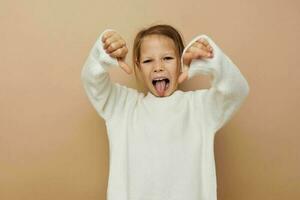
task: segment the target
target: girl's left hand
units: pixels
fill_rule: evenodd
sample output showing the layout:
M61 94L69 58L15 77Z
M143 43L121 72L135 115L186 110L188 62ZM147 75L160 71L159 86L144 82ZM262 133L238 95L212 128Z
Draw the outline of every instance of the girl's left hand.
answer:
M189 66L192 60L194 59L198 59L203 57L208 58L212 58L213 56L213 49L206 39L202 38L200 38L191 45L185 52L183 56L183 64L184 64L183 68L183 72L179 75L178 82L181 83L187 79L188 79L188 72Z

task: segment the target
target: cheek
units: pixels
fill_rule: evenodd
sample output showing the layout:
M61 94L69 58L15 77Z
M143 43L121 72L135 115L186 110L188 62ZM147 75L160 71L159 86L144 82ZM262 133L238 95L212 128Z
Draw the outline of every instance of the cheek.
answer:
M178 74L180 71L180 63L178 59L174 62L175 69L173 69L175 74Z
M179 75L181 71L181 67L179 65L177 68L177 75Z
M150 70L147 68L142 68L141 71L144 81L147 81L145 82L149 81L150 74Z
M180 71L180 66L177 65L177 63L175 63L171 66L170 64L170 67L168 69L169 73L173 76L178 76Z

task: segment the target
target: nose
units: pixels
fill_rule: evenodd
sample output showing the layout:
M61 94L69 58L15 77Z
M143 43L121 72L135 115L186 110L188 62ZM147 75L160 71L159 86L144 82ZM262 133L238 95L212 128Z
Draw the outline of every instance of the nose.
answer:
M157 72L164 71L164 66L162 62L158 61L155 65L154 68L154 72Z

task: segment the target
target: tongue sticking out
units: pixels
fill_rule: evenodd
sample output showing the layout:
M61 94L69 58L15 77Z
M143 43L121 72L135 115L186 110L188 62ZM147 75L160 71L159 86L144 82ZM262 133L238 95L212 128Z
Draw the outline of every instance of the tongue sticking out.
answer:
M158 92L159 96L163 96L165 91L167 87L166 81L164 80L160 81L157 81L155 84L156 91Z

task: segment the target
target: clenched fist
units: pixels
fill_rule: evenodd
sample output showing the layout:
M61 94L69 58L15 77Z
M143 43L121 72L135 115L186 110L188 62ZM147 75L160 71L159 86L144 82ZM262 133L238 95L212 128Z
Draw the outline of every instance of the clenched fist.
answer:
M104 50L112 57L116 58L120 66L126 73L131 74L132 72L132 70L126 62L125 63L126 56L128 52L128 48L127 48L125 40L116 32L114 31L106 31L108 32L104 33L102 38L103 46Z
M180 75L178 79L178 82L181 83L187 79L188 79L188 72L189 66L192 60L194 59L198 59L203 57L208 58L212 58L213 56L213 49L206 39L202 38L200 38L191 45L185 52L183 56L183 62L184 66L183 67L183 71Z

